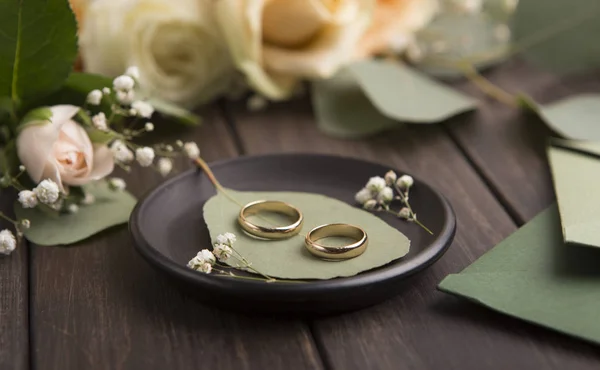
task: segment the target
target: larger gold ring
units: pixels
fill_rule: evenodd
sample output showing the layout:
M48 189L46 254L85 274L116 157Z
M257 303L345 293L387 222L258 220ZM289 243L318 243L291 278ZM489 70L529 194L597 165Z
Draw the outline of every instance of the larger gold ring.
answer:
M368 237L365 231L356 226L337 223L339 224L328 224L316 227L308 233L305 239L305 244L310 253L320 258L327 260L333 260L337 261L350 259L358 256L364 253L368 245ZM357 241L354 243L342 246L327 246L317 243L321 239L329 237L340 237L338 236L348 237Z
M239 224L248 233L257 237L268 239L285 239L293 236L299 233L303 225L303 215L297 208L287 203L279 201L261 200L249 203L243 207L239 214L238 219ZM281 226L269 227L257 225L247 220L248 216L257 214L264 211L268 211L283 214L292 217L295 221L289 225Z

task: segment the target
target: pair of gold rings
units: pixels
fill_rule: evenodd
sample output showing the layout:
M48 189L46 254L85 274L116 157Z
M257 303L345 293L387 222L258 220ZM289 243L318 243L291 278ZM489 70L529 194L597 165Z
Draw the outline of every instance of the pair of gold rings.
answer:
M241 210L238 216L238 221L243 230L256 237L266 239L286 239L299 234L304 223L303 213L295 207L287 203L279 201L260 200L245 205ZM368 237L365 231L359 227L347 224L335 223L318 226L311 230L305 237L305 246L310 253L322 259L336 261L345 260L359 256L365 251L368 245ZM262 212L276 212L290 217L294 221L287 225L269 227L255 224L249 220L249 216L256 215ZM320 240L331 237L345 237L356 241L350 244L339 246L327 246L319 243Z

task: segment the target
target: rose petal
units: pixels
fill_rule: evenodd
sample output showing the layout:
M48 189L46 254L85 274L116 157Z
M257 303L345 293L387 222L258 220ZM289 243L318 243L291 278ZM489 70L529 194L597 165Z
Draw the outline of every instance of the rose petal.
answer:
M92 171L89 176L91 180L98 180L103 178L107 176L114 171L114 156L111 150L105 145L96 145L94 148L94 162Z
M55 105L50 108L52 115L52 122L55 123L63 124L70 120L76 115L80 108L76 106L70 105Z
M65 193L65 189L61 178L58 165L54 159L52 159L47 161L39 180L35 182L39 183L43 180L49 179L55 182L58 186L61 192Z
M91 141L85 129L75 122L70 120L64 124L62 128L61 133L65 135L69 138L71 143L77 147L84 155L87 166L90 167L93 162L93 146Z

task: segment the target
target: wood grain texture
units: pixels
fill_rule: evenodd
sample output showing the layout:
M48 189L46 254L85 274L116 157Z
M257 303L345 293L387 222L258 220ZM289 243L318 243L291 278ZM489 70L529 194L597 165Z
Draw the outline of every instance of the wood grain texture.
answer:
M32 304L33 364L36 369L247 369L285 368L289 362L299 369L319 369L322 365L307 325L299 320L292 320L246 317L213 309L192 300L164 279L135 253L126 228L119 227L71 247L47 247L33 246L32 251ZM225 125L210 112L201 128L180 135L183 139L197 140L201 147L204 158L210 161L238 155ZM140 195L161 181L158 175L148 170L136 171L126 179L133 194Z
M267 112L250 113L238 108L233 115L243 146L248 154L287 152L329 153L372 160L405 170L427 181L447 196L454 207L458 217L458 232L454 243L446 255L428 270L414 277L401 295L381 305L362 311L314 321L312 327L329 369L531 369L596 369L600 358L596 347L501 315L436 291L436 285L447 274L459 271L516 229L516 227L443 129L438 126L408 126L366 141L345 141L328 138L317 130L307 101L271 106Z
M11 255L7 256L0 255L0 369L23 370L29 368L28 297L28 252L26 243L22 243ZM15 193L11 191L4 191L0 196L0 211L12 216L12 205L15 198ZM7 228L12 228L12 224L0 219L0 230Z
M507 106L487 98L473 85L466 81L456 84L457 88L482 99L483 103L478 110L471 114L458 117L445 125L453 136L517 221L520 225L530 219L553 202L555 198L545 152L547 138L553 133L538 117ZM600 76L591 75L563 78L541 71L519 60L513 60L485 73L488 79L511 93L525 93L541 103L547 103L577 93L597 91L600 86Z

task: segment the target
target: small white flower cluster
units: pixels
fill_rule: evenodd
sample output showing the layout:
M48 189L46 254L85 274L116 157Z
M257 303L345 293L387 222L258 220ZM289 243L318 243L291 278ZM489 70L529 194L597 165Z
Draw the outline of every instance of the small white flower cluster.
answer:
M187 266L192 269L203 273L210 274L212 271L217 259L222 262L228 260L233 254L232 246L237 241L236 235L232 233L227 233L217 236L212 252L206 249L201 250L196 256L189 261Z
M18 202L25 208L35 208L40 203L50 206L54 208L60 203L60 188L52 179L45 179L38 184L33 190L23 190L18 193Z
M7 255L11 254L16 248L17 244L17 240L15 236L12 231L7 229L0 231L0 254Z
M389 170L383 178L378 176L370 178L365 187L358 192L355 196L356 202L362 205L364 209L371 211L386 211L394 213L399 217L406 220L412 221L416 221L416 216L410 207L408 202L410 189L414 184L414 179L408 175L397 176L396 172ZM400 200L404 206L396 213L390 210L390 205L395 200ZM395 196L395 190L399 194Z

